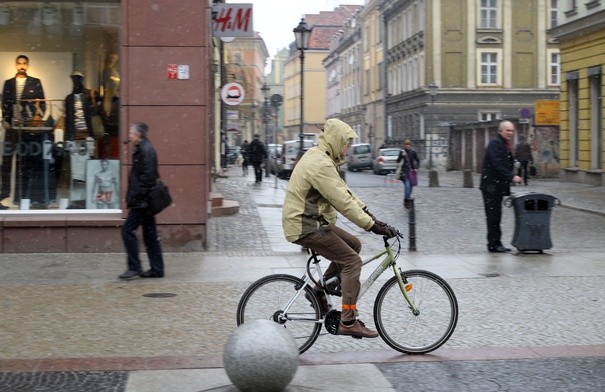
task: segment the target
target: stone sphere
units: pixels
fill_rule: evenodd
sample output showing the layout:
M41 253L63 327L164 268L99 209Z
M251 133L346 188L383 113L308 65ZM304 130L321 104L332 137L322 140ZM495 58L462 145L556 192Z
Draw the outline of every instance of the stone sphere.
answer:
M223 354L224 368L231 382L243 392L270 392L283 390L293 379L298 367L298 359L299 353L298 348L293 338L287 330L275 322L267 320L253 320L240 325L228 338Z

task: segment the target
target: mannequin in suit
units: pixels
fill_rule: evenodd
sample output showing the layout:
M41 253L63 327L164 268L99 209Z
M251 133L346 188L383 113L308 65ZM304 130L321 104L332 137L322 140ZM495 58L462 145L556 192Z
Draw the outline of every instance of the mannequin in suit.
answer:
M40 80L27 74L29 67L29 58L24 55L19 55L15 62L17 73L15 77L5 81L2 94L2 109L3 125L6 131L3 149L2 166L2 184L0 190L0 201L9 197L11 188L10 179L11 178L13 155L15 151L15 146L19 139L18 131L21 126L27 125L27 120L32 118L39 109L43 114L46 108L44 91ZM36 181L35 174L35 167L41 160L41 154L35 154L36 150L40 153L41 139L40 135L22 132L21 142L29 148L24 148L25 152L22 158L23 170L21 186L15 186L14 203L18 203L21 198L30 198L31 185ZM0 203L0 209L7 209L8 207ZM37 99L43 100L38 102L30 101Z

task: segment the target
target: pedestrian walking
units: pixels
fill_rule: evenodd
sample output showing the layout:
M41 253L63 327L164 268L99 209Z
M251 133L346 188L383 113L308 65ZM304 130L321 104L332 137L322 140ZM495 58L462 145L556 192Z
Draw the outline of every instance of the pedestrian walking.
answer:
M395 176L403 182L404 186L404 206L409 209L411 205L413 188L417 183L417 175L416 171L419 167L420 161L417 152L412 149L412 144L411 140L407 139L404 142L404 146L397 159L398 166Z
M530 144L526 142L525 136L520 136L518 144L516 145L514 157L520 164L517 175L523 178L523 181L526 186L528 185L529 167L530 164L533 164L533 158Z
M241 147L240 152L242 156L242 166L243 176L247 176L248 175L249 155L249 149L250 143L246 140L244 140Z
M509 121L502 121L499 125L498 130L498 134L489 142L484 155L480 188L483 198L486 217L487 229L487 246L489 252L494 252L501 253L510 251L511 249L503 246L501 239L501 231L502 201L504 196L510 195L510 182L517 184L521 183L521 178L513 173L514 159L511 150L512 139L515 131L514 125Z
M148 278L164 278L164 265L161 247L157 233L155 217L149 210L147 199L149 192L159 179L157 157L155 150L148 138L148 127L146 123L137 122L132 125L129 131L128 142L134 145L132 159L132 165L128 180L126 203L129 210L127 218L122 228L122 237L127 255L127 270L119 276L120 279L129 280L137 277ZM142 226L143 238L151 268L143 273L142 269L136 233L138 226Z
M253 141L250 144L248 151L249 151L248 155L254 168L255 176L255 182L258 183L262 182L262 166L265 161L267 157L267 151L265 146L260 140L260 135L255 133Z

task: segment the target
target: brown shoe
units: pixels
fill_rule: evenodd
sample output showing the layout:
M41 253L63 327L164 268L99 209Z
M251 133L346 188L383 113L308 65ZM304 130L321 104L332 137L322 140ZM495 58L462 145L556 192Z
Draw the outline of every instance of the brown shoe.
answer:
M364 323L357 319L353 324L349 326L345 325L341 322L339 323L338 334L343 335L347 335L359 338L365 337L368 338L375 338L379 336L377 332L366 327Z

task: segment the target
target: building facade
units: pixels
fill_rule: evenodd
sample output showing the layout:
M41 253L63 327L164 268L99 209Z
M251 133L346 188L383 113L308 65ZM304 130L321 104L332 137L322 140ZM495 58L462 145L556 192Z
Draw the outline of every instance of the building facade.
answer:
M327 97L326 118L334 117L339 118L351 126L359 136L355 142L367 139L365 123L365 118L363 100L363 64L361 30L358 21L358 12L355 12L350 18L346 20L341 30L331 37L330 50L328 55L323 62L323 66L326 70L327 80Z
M289 56L285 64L284 87L284 113L285 119L284 136L286 140L298 140L300 132L318 134L326 118L327 98L326 94L327 84L325 69L323 65L324 58L329 54L332 37L342 29L348 19L358 11L362 6L342 5L331 11L323 11L318 14L309 14L305 15L306 22L312 29L310 38L309 47L304 53L304 67L301 71L300 52L296 47L295 43L290 44ZM303 116L301 120L301 92L303 96ZM301 91L301 74L304 86Z
M560 141L561 179L597 185L604 185L603 172L605 165L605 137L604 122L605 104L602 99L605 86L603 76L605 65L605 2L601 1L575 2L561 2L557 23L551 30L551 34L559 40L561 53L561 72L562 76L561 91L561 137Z
M385 52L383 43L385 42L383 17L379 9L380 1L369 1L359 15L359 23L361 27L363 73L362 80L362 92L363 102L362 111L364 115L364 134L367 138L360 141L370 143L373 152L386 141L385 125L385 92L384 77L385 71L384 52Z
M517 117L526 112L532 117L536 100L558 100L559 86L552 74L558 72L551 58L558 58L558 46L547 31L550 21L552 1L543 0L523 1L477 0L443 1L431 0L386 0L379 7L384 18L386 67L385 82L387 90L385 126L387 144L399 146L405 138L413 140L419 150L424 164L432 168L449 168L449 135L451 124ZM529 127L526 136L531 137ZM473 146L476 150L485 146Z
M255 132L264 136L262 105L264 99L261 88L265 82L264 70L268 57L267 47L257 32L254 37L240 37L223 44L224 57L222 86L229 83L237 83L243 87L245 94L244 100L236 105L224 105L222 132L229 146L239 146L245 140L251 141Z

